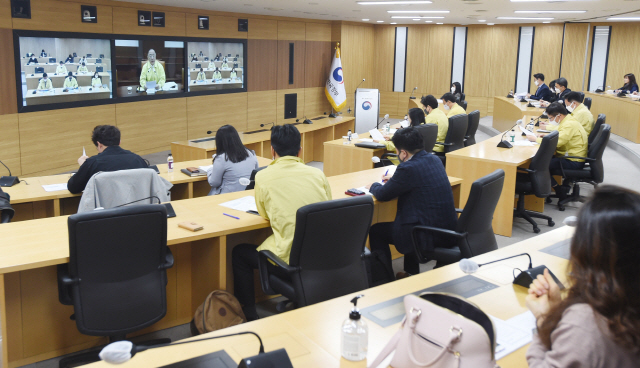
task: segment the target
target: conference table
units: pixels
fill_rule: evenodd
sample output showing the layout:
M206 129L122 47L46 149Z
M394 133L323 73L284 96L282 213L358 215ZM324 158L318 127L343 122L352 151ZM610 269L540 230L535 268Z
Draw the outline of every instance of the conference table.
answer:
M203 71L205 74L207 79L212 79L215 69L206 67L203 66ZM200 71L200 68L194 68L189 70L189 75L191 80L196 80L197 76ZM229 78L232 70L231 68L226 68L224 69L219 69L220 72L223 79ZM241 78L243 74L242 68L236 68L237 78Z
M208 67L211 61L207 60L207 61L202 61L189 62L188 64L188 68L191 69L200 69L196 66L200 63L200 67ZM238 64L238 67L242 67L243 63L242 58L238 58L237 62L232 60L235 58L227 58L227 63L229 67L228 69L225 68L225 70L230 70L236 64ZM222 60L218 61L213 61L213 62L216 67L221 69L223 62Z
M59 64L52 63L50 64L35 64L23 65L23 72L27 75L35 73L35 68L42 67L45 72L50 75L53 73L55 73ZM110 61L109 63L105 63L97 64L93 63L89 64L85 64L88 70L92 73L96 71L96 67L102 66L104 71L109 71L111 67ZM68 71L76 72L80 65L79 63L66 63L64 65Z
M184 93L183 87L182 83L176 83L176 88L168 90L156 90L154 94L149 94L145 91L138 91L139 84L132 85L128 86L117 86L117 97L132 97L154 95L167 94ZM131 90L128 89L131 87Z
M456 263L387 284L323 302L181 341L193 340L247 331L251 331L261 335L266 352L285 348L295 367L318 367L365 368L370 364L400 327L399 322L384 328L364 316L369 329L367 359L359 362L351 362L341 357L340 344L341 324L347 317L351 307L350 300L354 295L363 294L357 305L361 310L415 292L466 276ZM118 366L124 368L141 368L162 367L196 357L223 350L237 363L244 358L257 355L259 345L254 335L237 336L145 351L137 354L128 362ZM509 283L495 281L504 269L526 268L528 261L527 257L519 257L486 267L472 276L499 287L468 298L486 313L503 321L526 312L525 300L528 289ZM565 284L568 261L562 257L546 253L545 248L558 246L567 250L566 242L573 234L573 229L565 226L545 234L472 258L480 264L525 252L531 255L534 266L545 265ZM503 368L520 368L527 367L525 356L528 344L496 362ZM113 366L103 362L99 362L86 366L90 368L105 368Z
M58 300L56 272L57 265L67 263L69 259L67 215L0 225L0 255L0 316L2 331L3 367L13 368L100 345L107 341L103 338L82 335L69 317L73 314L73 307L60 304ZM259 216L222 207L221 203L253 195L253 190L181 200L171 202L177 217L168 219L167 243L171 248L176 263L167 272L167 314L161 321L133 336L189 323L195 310L212 290L233 290L232 274L230 257L233 246L243 243L259 244L272 233L268 221ZM334 199L347 198L344 192L349 189L361 187L380 180L385 168L370 170L328 178ZM394 220L396 201L382 203L375 201L373 223ZM178 222L194 221L205 228L201 231L193 232L177 227ZM457 204L459 198L461 179L449 177ZM230 213L240 219L228 217L222 213Z
M66 93L64 88L56 88L47 91L33 90L28 90L24 97L26 105L29 106L45 104L51 104L72 102L92 100L109 99L111 96L111 92L109 88L99 87L81 86L76 89L67 89Z
M322 161L324 156L324 142L330 141L338 137L346 136L349 130L354 131L355 118L339 116L333 119L327 116L310 117L313 124L305 124L301 122L293 123L301 133L302 152L301 157L305 163L313 161ZM196 139L171 143L171 151L176 162L209 158L216 153L215 137L205 137ZM271 134L270 125L263 129L240 133L240 137L246 148L256 151L257 156L271 158Z
M510 98L497 96L494 97L493 120L493 128L501 132L511 129L517 120L521 119L525 116L539 116L543 114L545 108L535 107L528 107L529 102L520 102L518 98ZM532 103L539 103L536 101L532 101Z
M223 79L216 81L210 79L202 81L197 81L193 78L188 85L189 87L189 91L201 91L210 90L233 89L243 88L243 81L240 77L240 79Z
M25 77L26 81L26 85L28 90L33 90L37 89L40 81L43 77L42 72L37 74L30 74ZM76 79L79 86L91 86L92 80L94 73L80 73L74 72L73 75ZM48 74L48 78L51 80L53 88L63 88L65 79L69 76L67 74L63 75ZM110 85L110 73L106 72L98 73L102 80L102 84Z
M585 92L585 97L592 98L592 105L590 110L595 118L600 114L605 114L607 118L605 122L611 126L611 132L635 143L640 143L640 102L638 98L622 97L618 97L614 94L610 93L603 93Z

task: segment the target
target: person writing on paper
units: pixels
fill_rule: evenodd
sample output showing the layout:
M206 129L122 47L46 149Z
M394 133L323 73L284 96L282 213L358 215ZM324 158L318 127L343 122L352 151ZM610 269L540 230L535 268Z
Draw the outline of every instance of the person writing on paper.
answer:
M196 54L194 54L191 60L191 62L197 62L198 60L197 56L194 55Z
M366 187L377 200L384 202L397 199L397 214L394 222L379 223L372 226L369 235L371 252L376 252L378 257L385 265L386 275L372 275L375 280L394 280L390 244L394 244L399 253L404 254L404 272L400 272L394 278L402 278L420 273L418 258L414 252L412 237L412 228L418 225L431 226L450 230L454 230L457 223L457 218L451 186L444 167L439 158L425 151L422 136L414 126L397 131L392 138L400 163L392 177L383 176L384 185L376 182ZM443 240L438 235L423 233L419 235L419 245L422 251L430 251Z
M204 68L200 68L200 70L198 74L197 75L196 81L206 81L206 74L203 69Z
M212 78L212 80L218 80L222 79L220 70L216 67L216 68L213 73Z
M552 174L551 178L552 186L558 196L559 200L565 199L571 188L567 185L558 185L553 175L554 171L561 170L561 167L570 170L581 170L585 165L584 160L573 158L564 158L565 155L577 157L586 157L588 150L588 136L582 125L569 114L564 105L556 102L547 107L546 111L552 130L555 126L559 133L556 151L556 156L552 158L549 167ZM541 143L542 139L535 136L527 135L527 139L531 141L537 141ZM546 127L541 123L541 128Z
M564 367L598 368L602 367L637 368L640 361L640 290L639 276L640 250L637 245L637 240L640 236L640 193L614 186L602 186L597 189L580 210L576 228L570 247L569 270L566 284L569 288L566 293L561 291L547 270L531 283L525 303L537 320L537 330L525 355L530 368Z
M425 116L424 112L419 108L413 108L409 110L408 119L411 126L417 126L425 123ZM396 152L396 149L391 139L393 135L385 135L383 140L374 140L374 142L384 144L386 147L387 151ZM400 162L397 157L391 156L389 159L393 165L399 166Z
M234 282L234 293L241 305L247 320L251 321L259 318L255 306L254 279L254 270L258 268L258 251L269 250L288 264L295 230L296 214L299 208L314 203L332 200L331 188L323 171L308 166L299 158L301 153L301 136L299 130L293 125L274 126L271 132L271 151L274 161L266 168L258 172L255 179L255 201L259 214L270 222L273 233L259 246L248 244L237 245L232 252L232 259ZM276 267L275 272L279 271Z
M76 78L74 77L73 76L72 72L68 72L68 75L64 82L63 88L74 89L78 88L78 84Z
M88 182L93 175L99 172L108 172L131 169L146 168L148 167L147 163L139 156L120 147L121 133L117 127L109 125L101 125L95 127L92 133L92 141L98 151L98 155L90 157L83 155L78 159L79 168L77 173L70 178L67 184L67 188L71 193L76 194L81 193L85 188Z
M223 62L221 66L222 69L228 69L229 67L227 62L227 58L224 58Z
M59 64L56 69L56 74L63 75L67 75L68 73L67 69L62 60L61 62L60 60Z
M35 56L31 55L33 56L30 56L29 61L28 59L27 65L35 64L39 64L38 60Z
M553 94L549 88L544 82L545 77L543 73L534 74L534 82L537 88L535 95L527 94L526 97L532 100L540 100L549 101L553 98Z
M216 131L216 154L213 159L213 165L207 172L208 181L212 188L208 195L214 195L245 190L245 186L239 183L240 178L250 178L252 171L258 169L258 162L255 152L246 148L243 144L236 129L230 125L224 125Z
M164 69L161 63L157 62L156 57L156 53L154 49L150 49L148 53L148 61L143 66L140 78L140 86L146 89L146 83L149 81L156 81L156 89L160 90L166 81L166 77Z
M463 101L462 91L461 84L458 82L453 82L450 89L452 94L456 97L456 102L459 102Z
M72 63L74 62L74 58L70 53L69 56L66 58L65 63L65 64Z
M585 130L588 136L590 134L593 128L595 121L593 114L590 111L583 103L584 99L584 94L577 92L572 92L567 94L564 100L567 109L571 114L572 117L580 123Z
M230 78L233 79L237 79L237 73L235 69L235 66L230 73Z
M91 83L92 87L100 87L103 85L101 77L100 77L98 72L95 72L92 78Z
M442 96L443 105L445 110L447 110L447 117L450 117L463 114L466 115L466 111L456 102L456 97L451 93L447 93Z
M552 98L548 101L541 101L541 106L544 107L549 106L550 103L556 102L565 103L565 99L568 94L572 92L568 87L568 81L564 78L560 78L548 84L552 93Z
M432 95L428 95L422 98L421 102L425 108L427 115L425 121L426 124L436 124L438 127L437 142L444 142L448 132L449 122L447 115L443 111L438 108L438 102L436 98ZM434 145L433 151L437 153L444 153L444 146L440 145Z
M43 77L40 80L37 89L40 90L49 90L53 89L51 80L48 77L47 73L43 73Z
M83 63L78 67L77 72L78 73L88 73L88 68L87 68L85 63Z
M623 92L629 94L638 94L639 88L634 74L630 73L624 76L624 86L614 91L617 93Z

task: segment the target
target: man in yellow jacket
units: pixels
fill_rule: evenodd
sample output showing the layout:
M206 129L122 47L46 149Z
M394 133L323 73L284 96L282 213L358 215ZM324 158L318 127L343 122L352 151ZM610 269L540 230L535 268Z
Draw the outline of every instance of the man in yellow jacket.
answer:
M593 114L590 111L583 103L584 101L584 95L578 92L570 92L565 98L565 103L567 110L571 113L572 117L580 123L585 130L587 134L590 134L593 128L595 122Z
M206 74L203 69L204 68L200 68L200 70L198 74L197 75L196 81L206 81Z
M78 67L77 72L78 73L88 73L88 68L87 68L85 63L83 63Z
M67 77L64 82L63 88L69 88L73 89L78 88L78 84L76 78L74 78L72 72L69 72Z
M443 111L438 108L438 102L436 98L432 95L428 95L422 98L421 102L424 106L425 110L427 114L426 119L426 124L434 124L438 125L437 142L444 142L448 132L449 122L447 115ZM433 149L434 152L444 152L444 146L436 144Z
M47 73L43 73L43 77L40 80L37 89L40 90L51 90L53 89L51 80L48 77Z
M299 157L301 152L301 134L295 126L289 124L281 126L274 126L271 132L271 152L275 160L266 168L257 173L255 180L255 198L258 211L261 216L270 221L273 234L259 246L248 244L240 244L233 249L232 258L234 281L234 294L241 304L248 321L259 319L255 306L254 279L253 271L258 268L258 252L263 250L271 252L288 264L296 225L296 214L299 208L314 203L331 200L332 196L330 187L326 177L322 171L305 165Z
M442 96L442 102L444 107L447 111L447 117L451 117L457 115L463 114L466 115L466 111L461 106L457 104L455 95L451 93L447 93Z
M582 125L569 114L564 105L556 102L549 105L546 110L551 125L556 125L559 134L556 152L556 156L552 158L550 163L549 168L552 173L562 168L570 170L579 170L584 168L585 164L584 160L576 158L565 158L565 156L582 157L586 157L588 150L588 136ZM551 176L552 187L553 187L560 200L565 199L571 187L564 185L558 185L554 177ZM542 139L534 136L526 136L531 141L536 141L541 144Z
M156 81L156 89L160 90L166 81L166 77L164 69L161 63L157 62L156 57L156 53L154 49L150 49L148 53L148 61L143 66L140 78L140 83L141 87L146 88L146 83L149 81Z
M56 69L56 74L62 75L66 75L68 72L67 68L66 67L63 62L64 61L60 61L59 64Z

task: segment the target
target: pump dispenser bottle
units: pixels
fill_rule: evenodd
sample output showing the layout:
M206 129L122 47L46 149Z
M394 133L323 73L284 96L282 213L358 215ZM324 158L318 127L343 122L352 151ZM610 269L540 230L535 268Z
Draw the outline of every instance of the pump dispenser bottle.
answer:
M361 317L361 313L357 307L357 300L365 295L359 295L350 300L354 305L349 315L349 318L345 320L342 326L341 337L341 351L344 358L351 361L360 361L365 359L367 355L368 345L368 327Z

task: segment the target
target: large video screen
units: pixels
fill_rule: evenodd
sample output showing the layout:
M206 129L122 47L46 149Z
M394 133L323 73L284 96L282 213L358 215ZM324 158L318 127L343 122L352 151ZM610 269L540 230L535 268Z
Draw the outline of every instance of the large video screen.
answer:
M22 106L51 105L93 100L103 100L112 98L111 43L109 39L54 38L50 37L25 37L19 36L19 55L17 59L19 63Z
M187 82L189 92L227 90L236 90L245 88L244 57L244 44L231 42L188 42L188 64Z
M118 98L123 98L167 94L184 93L185 77L185 41L173 41L158 39L115 39L116 94Z

